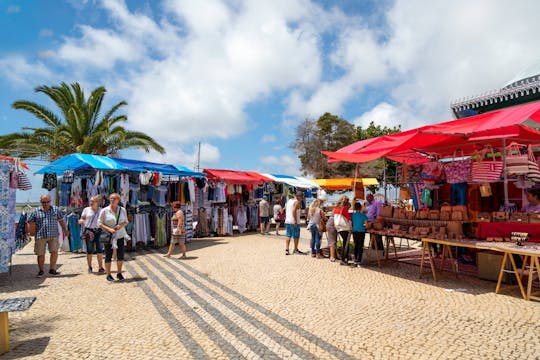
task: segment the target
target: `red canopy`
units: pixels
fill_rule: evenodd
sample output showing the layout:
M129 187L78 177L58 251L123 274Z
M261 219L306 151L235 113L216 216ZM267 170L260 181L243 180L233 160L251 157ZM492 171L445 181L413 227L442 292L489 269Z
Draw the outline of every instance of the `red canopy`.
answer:
M253 172L240 171L228 170L208 169L204 169L203 172L207 174L210 180L222 180L230 184L235 184L239 185L248 184L262 184L265 182L274 181L261 175Z
M322 152L333 161L365 162L385 157L398 161L411 163L426 161L426 154L436 154L440 157L452 157L458 146L466 156L488 144L500 148L502 139L506 139L508 143L514 141L537 144L540 142L540 102L539 101L462 119L426 126L398 133L360 141L338 150L337 152Z

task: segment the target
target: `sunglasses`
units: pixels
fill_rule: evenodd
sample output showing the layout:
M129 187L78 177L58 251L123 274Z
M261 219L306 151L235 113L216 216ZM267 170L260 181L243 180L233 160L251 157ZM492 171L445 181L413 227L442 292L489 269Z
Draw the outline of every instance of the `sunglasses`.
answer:
M50 201L41 201L42 204L46 204L52 202Z

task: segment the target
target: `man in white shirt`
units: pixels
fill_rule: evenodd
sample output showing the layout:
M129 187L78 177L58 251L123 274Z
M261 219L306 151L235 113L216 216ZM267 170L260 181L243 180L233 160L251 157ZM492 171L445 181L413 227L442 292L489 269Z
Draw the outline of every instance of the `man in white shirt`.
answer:
M289 249L291 237L294 241L294 254L306 254L298 249L298 246L300 234L300 211L301 213L300 205L303 198L303 192L300 191L296 193L296 198L290 198L287 202L285 208L285 212L286 216L285 220L286 232L286 249L285 254L288 255L290 254Z
M270 206L267 200L268 198L265 194L262 199L259 203L259 207L260 225L261 235L269 234L269 230L270 224L269 220L270 218Z

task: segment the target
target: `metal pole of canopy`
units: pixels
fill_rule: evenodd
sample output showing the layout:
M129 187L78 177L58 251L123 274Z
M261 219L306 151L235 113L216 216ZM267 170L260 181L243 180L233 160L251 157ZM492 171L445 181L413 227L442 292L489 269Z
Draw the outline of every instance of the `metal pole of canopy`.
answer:
M386 165L386 158L383 158L383 172L384 190L384 199L385 205L387 202L387 182Z
M504 203L505 205L509 205L508 184L507 172L506 153L506 140L504 137L502 140L502 149L503 171L504 191Z

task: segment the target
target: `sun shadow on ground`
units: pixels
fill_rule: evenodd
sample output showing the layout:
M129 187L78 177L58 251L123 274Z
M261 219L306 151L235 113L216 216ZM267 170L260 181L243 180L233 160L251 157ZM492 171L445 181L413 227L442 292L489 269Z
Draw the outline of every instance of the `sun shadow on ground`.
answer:
M10 351L5 354L0 356L0 359L20 359L25 358L30 356L39 355L43 353L47 347L50 341L50 337L40 337L21 342L17 342L10 344Z

